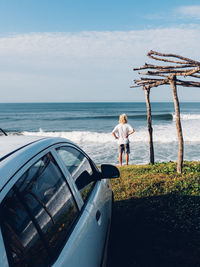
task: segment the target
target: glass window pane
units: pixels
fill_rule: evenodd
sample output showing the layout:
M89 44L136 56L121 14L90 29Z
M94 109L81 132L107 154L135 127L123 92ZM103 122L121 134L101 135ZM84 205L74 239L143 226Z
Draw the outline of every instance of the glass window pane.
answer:
M81 194L84 201L88 197L91 191L91 189L94 183L93 178L93 172L90 164L88 160L81 152L76 149L72 147L61 147L57 149L57 151L63 161L63 162L72 176L77 186L77 187Z
M6 246L10 266L49 266L48 254L47 249L42 241L34 224L30 216L25 207L22 203L17 191L15 187L9 193L6 197L1 206L1 227ZM40 256L38 258L38 250Z
M20 202L25 214L30 217L29 220L28 226L33 225L31 229L32 232L30 241L28 243L28 247L32 247L33 239L37 236L45 251L44 257L39 257L43 262L46 267L50 257L51 258L56 259L65 243L72 225L78 214L78 209L67 184L65 179L53 157L49 153L42 158L27 171L17 182L13 189L15 192L15 196L18 200L18 202L11 202L11 210L16 210L16 203ZM29 264L33 264L33 266L44 266L35 261L36 260L29 251L26 256L28 258ZM17 219L20 227L24 235L26 226L21 219L21 211L17 215ZM36 256L41 255L41 249L38 244L37 247L33 250ZM8 197L7 195L5 200L2 204L3 212L4 214ZM10 234L4 226L6 239L11 238ZM11 213L10 215L11 219L15 215ZM4 220L4 225L6 225L8 221ZM20 254L17 258L21 258ZM26 265L18 265L22 267ZM12 244L13 247L16 244Z

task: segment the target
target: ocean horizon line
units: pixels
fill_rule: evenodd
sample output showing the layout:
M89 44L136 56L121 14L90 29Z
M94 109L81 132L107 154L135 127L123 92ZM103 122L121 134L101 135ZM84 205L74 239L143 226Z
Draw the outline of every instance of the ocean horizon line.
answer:
M53 102L49 101L43 102L44 101L38 102L32 102L26 101L28 102L0 102L0 104L80 104L95 103L99 104L110 103L117 104L117 103L121 104L126 103L142 103L146 104L146 102L144 101L76 101L71 101L65 102L61 101ZM172 104L175 102L171 101L151 101L151 103L165 103ZM200 103L200 101L179 101L179 103Z

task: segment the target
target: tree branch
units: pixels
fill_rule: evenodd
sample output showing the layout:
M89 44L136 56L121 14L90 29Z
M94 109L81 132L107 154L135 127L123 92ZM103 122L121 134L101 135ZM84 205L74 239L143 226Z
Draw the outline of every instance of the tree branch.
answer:
M138 74L147 75L151 75L155 76L165 74L163 73L170 74L174 74L178 76L189 76L199 71L199 67L197 67L191 70L190 68L190 70L188 69L183 71L178 69L179 70L174 70L168 69L170 70L155 71L139 72L138 73Z
M200 78L200 75L194 74L193 74L189 76L196 78Z
M200 66L200 62L198 61L193 60L186 57L181 56L179 55L173 54L169 54L161 53L151 50L152 51L148 52L147 56L150 56L148 57L153 58L157 60L169 62L184 64L192 63L198 66ZM162 57L172 57L177 58L182 60L184 61L175 61L163 59L156 57L155 57L151 55L156 55Z
M147 78L143 78L140 80L134 80L134 82L138 85L130 88L137 87L145 86L145 88L151 89L149 88L160 86L158 85L168 84L170 83L170 79L153 79ZM184 81L177 79L176 80L176 84L181 86L188 87L200 87L200 82L188 81ZM155 85L156 83L156 86Z
M158 87L159 85L163 85L168 83L169 82L169 78L167 78L161 81L156 81L148 85L144 85L144 89L147 90L149 90L153 87Z
M131 88L138 87L143 87L143 89L148 90L153 87L157 87L161 85L167 84L168 86L174 77L179 76L185 76L183 77L190 76L196 78L200 78L200 75L197 74L200 73L200 62L178 55L174 54L169 54L159 53L155 51L150 51L147 55L151 58L162 61L166 62L170 62L180 64L173 66L162 66L144 63L146 64L142 67L132 69L135 71L147 69L149 70L145 71L140 71L137 73L144 75L151 76L155 76L162 77L163 79L155 77L143 77L139 80L134 80L136 86L131 86ZM190 87L200 87L200 82L190 81L183 81L176 78L176 84L181 86ZM162 58L159 57L171 57L182 60L180 61Z
M144 63L146 64L142 67L137 68L133 68L134 72L135 71L146 69L151 69L164 70L171 69L184 68L191 67L195 67L195 65L189 64L174 66L160 66Z

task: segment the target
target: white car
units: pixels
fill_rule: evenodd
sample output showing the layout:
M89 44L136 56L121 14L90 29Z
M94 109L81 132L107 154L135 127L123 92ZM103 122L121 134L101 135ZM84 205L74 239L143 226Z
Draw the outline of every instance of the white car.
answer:
M93 267L106 265L106 255L111 221L112 199L112 191L110 182L107 178L119 178L119 172L117 168L111 165L102 164L100 171L93 162L81 149L71 142L62 138L54 138L22 136L0 136L0 143L0 256L0 267L10 266L21 267L46 267L50 266L57 267Z

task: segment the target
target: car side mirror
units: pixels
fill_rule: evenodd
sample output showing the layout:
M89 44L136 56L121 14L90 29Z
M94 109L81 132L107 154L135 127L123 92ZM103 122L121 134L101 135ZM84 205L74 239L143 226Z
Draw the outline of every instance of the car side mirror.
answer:
M102 164L101 167L101 178L118 178L120 175L120 173L117 167L114 166L109 164Z

